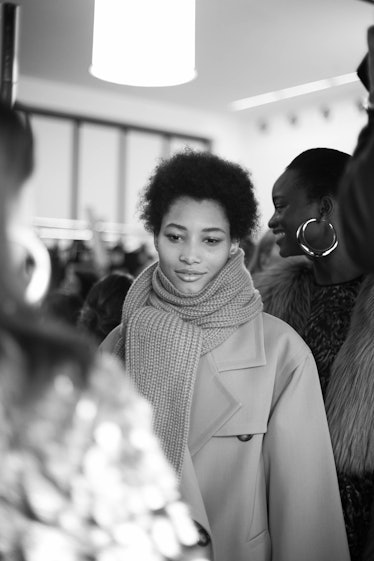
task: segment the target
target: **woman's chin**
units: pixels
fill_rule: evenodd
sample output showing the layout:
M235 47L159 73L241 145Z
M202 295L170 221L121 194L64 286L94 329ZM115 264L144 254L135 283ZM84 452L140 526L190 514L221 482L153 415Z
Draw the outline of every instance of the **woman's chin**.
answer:
M279 256L283 258L294 257L304 255L304 254L300 247L292 248L285 246L280 246L279 251Z
M279 248L279 256L283 258L288 257L292 254L291 253L288 247L284 244L279 244L277 241Z
M204 287L199 286L191 283L187 283L182 285L179 284L176 288L183 294L187 296L190 295L194 295L199 293Z

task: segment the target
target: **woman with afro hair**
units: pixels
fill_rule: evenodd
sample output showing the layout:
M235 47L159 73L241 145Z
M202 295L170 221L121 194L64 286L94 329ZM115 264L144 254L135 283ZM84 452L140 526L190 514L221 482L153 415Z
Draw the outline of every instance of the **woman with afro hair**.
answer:
M120 325L108 335L102 346L121 358L137 387L153 406L155 431L179 479L182 496L189 506L200 533L200 541L214 561L348 561L349 556L335 468L316 365L308 347L292 328L281 320L263 313L261 299L244 264L240 241L254 231L258 222L258 208L250 175L240 166L209 153L186 150L158 164L140 200L141 217L147 230L153 234L158 259L136 278L125 299Z

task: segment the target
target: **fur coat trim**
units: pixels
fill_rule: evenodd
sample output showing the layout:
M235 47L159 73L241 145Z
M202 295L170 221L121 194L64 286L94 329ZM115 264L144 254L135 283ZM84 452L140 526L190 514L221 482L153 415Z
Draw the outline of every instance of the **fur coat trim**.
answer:
M355 303L347 336L334 360L328 385L325 404L335 458L338 471L360 475L374 471L374 274L365 276ZM282 263L254 276L254 283L262 295L265 311L282 319L291 325L299 334L308 320L310 312L310 296L314 280L311 263L305 258L288 258Z

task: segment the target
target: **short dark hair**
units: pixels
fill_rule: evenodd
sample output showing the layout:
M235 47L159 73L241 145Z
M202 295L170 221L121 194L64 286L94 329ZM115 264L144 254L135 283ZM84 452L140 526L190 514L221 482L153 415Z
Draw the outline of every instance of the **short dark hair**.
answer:
M249 172L239 165L221 158L206 151L195 151L188 149L174 155L170 159L164 160L157 166L142 194L139 205L140 217L144 222L146 230L157 235L160 230L163 217L175 200L182 197L189 197L196 200L213 200L220 204L225 212L230 225L230 234L232 239L242 239L256 228L258 224L258 205L254 193L254 187Z
M71 326L76 326L79 315L83 304L83 300L79 294L65 292L60 289L49 291L42 304L41 311L45 316L50 317Z
M314 148L305 151L300 154L287 166L286 170L293 170L297 172L310 200L320 199L323 195L331 195L336 197L338 193L340 182L344 173L347 164L350 158L349 154L334 149L326 148Z
M121 272L112 272L98 280L91 288L87 295L82 307L78 320L78 327L91 334L96 338L97 342L101 343L110 332L121 323L122 307L127 293L133 281L133 277L127 273Z

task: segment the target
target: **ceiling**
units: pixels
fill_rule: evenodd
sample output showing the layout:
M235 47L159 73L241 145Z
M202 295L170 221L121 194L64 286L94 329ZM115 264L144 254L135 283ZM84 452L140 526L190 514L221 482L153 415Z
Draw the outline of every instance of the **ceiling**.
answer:
M91 59L92 32L94 0L17 0L21 7L19 53L19 75L62 82L201 109L228 112L228 104L234 100L321 79L353 72L366 52L366 29L374 21L374 5L358 0L196 0L196 62L198 77L190 83L166 88L142 88L109 84L92 77L88 71Z

